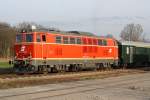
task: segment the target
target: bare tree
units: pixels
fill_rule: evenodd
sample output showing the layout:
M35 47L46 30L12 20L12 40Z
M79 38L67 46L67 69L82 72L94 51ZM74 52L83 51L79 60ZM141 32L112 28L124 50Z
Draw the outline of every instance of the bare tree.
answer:
M22 22L18 24L15 26L15 29L20 32L22 30L31 31L32 24L33 25L39 27L43 27L33 22Z
M36 23L32 22L24 22L17 24L15 27L15 29L19 32L23 30L26 30L28 32L32 31L32 26L36 26L36 30L45 30L49 31L50 29L50 31L54 30L59 31L59 29L55 28L48 28Z
M9 24L2 22L0 22L0 57L2 58L6 57L4 58L11 56L13 53L13 49L12 49L14 41L15 41L15 36L16 32Z
M122 40L131 41L143 41L144 37L143 30L142 26L139 24L127 24L121 32L120 36Z

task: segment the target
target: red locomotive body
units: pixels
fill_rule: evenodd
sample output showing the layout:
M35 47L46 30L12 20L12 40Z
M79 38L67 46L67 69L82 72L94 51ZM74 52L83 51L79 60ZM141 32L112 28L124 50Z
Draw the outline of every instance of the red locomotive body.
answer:
M95 68L97 69L103 67L109 67L118 63L118 47L117 43L115 39L102 37L90 36L77 35L69 34L65 34L49 32L29 32L31 33L25 33L19 34L16 36L15 51L15 59L14 66L15 72L41 72L62 71L75 71L83 69L91 68Z

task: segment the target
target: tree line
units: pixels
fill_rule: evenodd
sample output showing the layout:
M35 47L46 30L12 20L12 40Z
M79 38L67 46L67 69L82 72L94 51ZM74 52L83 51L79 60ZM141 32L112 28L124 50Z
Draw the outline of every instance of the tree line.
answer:
M0 58L5 58L10 57L13 53L13 45L15 41L15 37L16 31L13 26L12 28L8 23L1 22L0 25Z
M9 24L4 22L0 22L0 58L8 58L13 56L14 54L14 46L13 48L15 41L15 36L19 31L23 29L30 30L32 25L36 26L37 27L44 28L44 29L46 28L42 26L32 22L23 22L18 24L14 26L12 26ZM123 29L120 34L120 36L121 40L128 41L145 41L144 35L143 33L143 29L141 25L139 24L127 24ZM111 34L109 34L105 37L113 38L113 35Z
M0 22L0 58L8 58L13 56L14 54L14 48L15 38L16 34L20 32L20 31L24 29L28 31L32 30L31 29L31 26L34 25L38 27L43 28L43 26L37 24L32 22L23 22L18 24L14 26L12 26L9 24L4 22Z

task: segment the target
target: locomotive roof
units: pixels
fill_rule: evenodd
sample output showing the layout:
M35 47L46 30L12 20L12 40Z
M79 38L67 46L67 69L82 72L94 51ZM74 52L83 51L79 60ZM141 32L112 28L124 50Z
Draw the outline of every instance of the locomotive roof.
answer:
M25 33L32 32L45 32L54 34L58 34L71 35L76 35L81 36L79 35L88 36L97 36L94 34L89 32L75 31L62 31L55 29L47 29L43 28L45 29L37 29L33 31L29 30L31 31L25 30L23 30L23 31L27 32ZM22 32L22 30L19 32L23 33Z
M90 32L74 31L62 31L54 29L55 30L51 29L37 29L33 31L26 31L26 33L35 32L42 32L56 34L68 35L81 36L86 36L96 38L107 38L109 37L102 36L98 36ZM112 39L111 37L110 39Z
M88 36L97 36L92 33L88 32L74 31L48 31L49 33L58 34L71 35L76 35L81 36L79 35Z
M109 37L102 36L98 36L92 33L88 32L74 31L66 31L68 32L64 31L59 31L61 32L53 31L49 31L49 33L56 34L68 35L79 36L86 36L96 38L107 38L108 40L108 38ZM113 38L109 38L110 39L111 39Z
M118 41L123 45L127 45L139 47L146 47L150 48L150 43L139 42L129 41Z

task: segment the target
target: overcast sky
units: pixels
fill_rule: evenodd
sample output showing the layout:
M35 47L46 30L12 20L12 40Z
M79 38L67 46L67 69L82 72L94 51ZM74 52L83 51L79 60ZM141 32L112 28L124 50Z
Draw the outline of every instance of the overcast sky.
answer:
M150 33L150 8L149 3L150 5L150 0L0 0L0 21L3 22L7 22L12 24L13 25L20 22L26 21L30 21L39 23L48 26L52 26L60 28L64 30L77 30L93 32L96 34L101 35L106 35L107 33L111 33L117 37L119 37L119 34L122 29L126 24L131 23L137 23L142 24L142 25L146 34Z

